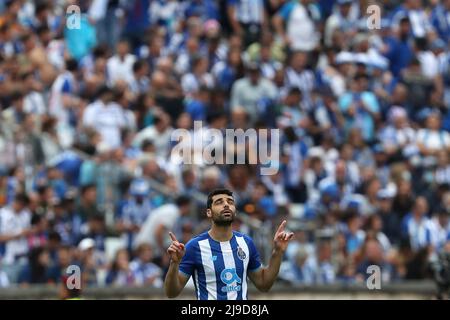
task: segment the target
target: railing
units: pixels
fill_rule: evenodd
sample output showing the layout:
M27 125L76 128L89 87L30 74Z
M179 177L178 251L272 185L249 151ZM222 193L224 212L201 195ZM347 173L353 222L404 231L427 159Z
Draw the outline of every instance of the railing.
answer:
M433 281L412 281L398 283L384 284L381 290L369 290L362 284L345 285L343 284L323 285L305 286L291 286L275 284L269 293L259 293L251 284L249 287L249 298L253 300L258 299L278 299L287 300L310 299L428 299L435 299L436 293L436 287ZM100 288L87 288L82 291L82 295L84 299L167 299L164 294L162 289L149 287L102 287ZM25 288L13 287L6 289L0 289L0 300L7 299L58 299L58 288L40 285L36 285ZM195 295L192 289L185 288L178 299L195 299Z
M238 215L241 221L250 228L255 244L259 251L263 262L267 264L270 258L272 250L272 243L274 228L271 220L263 221L250 216L243 212L237 212ZM331 230L319 229L314 221L306 222L294 217L289 217L289 224L295 226L295 229L301 229L313 234L316 242L325 233L327 233L327 237L334 239L336 235L335 230ZM147 178L152 190L158 194L173 200L179 195L175 193L162 183L154 179ZM105 218L106 222L110 227L114 226L114 205L113 200L107 196L113 193L110 189L106 192L105 213ZM206 204L207 198L202 192L195 191L190 194L195 201ZM94 158L78 149L71 149L67 151L74 153L84 160L91 160ZM336 241L332 241L333 252L333 256L335 256L336 248ZM34 170L28 169L29 174ZM131 171L129 175L133 175Z
M271 246L266 245L271 243L272 223L271 225L270 221L263 222L255 218L249 216L245 213L241 212L237 212L241 221L248 226L252 230L255 235L253 238L258 249L264 262L268 262L270 258L271 252ZM147 179L152 189L167 197L174 199L178 195L175 194L164 185L161 183L153 179ZM194 191L190 194L196 201L206 203L208 198L203 193Z

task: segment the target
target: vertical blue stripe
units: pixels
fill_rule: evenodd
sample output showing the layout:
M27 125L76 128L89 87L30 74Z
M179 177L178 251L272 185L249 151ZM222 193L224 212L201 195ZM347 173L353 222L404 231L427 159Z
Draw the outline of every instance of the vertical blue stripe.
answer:
M431 243L431 230L426 226L425 225L426 230L425 228L426 234L426 241L425 245L430 245Z
M225 266L220 244L209 237L210 238L208 238L211 249L212 255L217 257L214 261L214 265L216 277L217 291L217 300L227 300L227 293L222 291L222 288L226 286L221 280L220 275L221 277L221 273L225 268Z
M242 282L240 285L241 285L241 290L236 293L238 293L237 300L243 300L243 285L242 285L244 281L247 281L247 279L244 279L244 265L243 260L239 259L238 254L237 256L238 249L238 245L236 239L236 235L233 234L233 236L231 240L230 239L230 244L233 251L233 255L235 263L236 268L236 272Z
M200 296L200 300L208 300L208 295L206 283L206 277L201 257L200 248L197 240L195 254L195 260L200 262L197 264L198 268L198 281L199 285L197 290L197 297ZM194 280L194 284L195 286L195 282Z

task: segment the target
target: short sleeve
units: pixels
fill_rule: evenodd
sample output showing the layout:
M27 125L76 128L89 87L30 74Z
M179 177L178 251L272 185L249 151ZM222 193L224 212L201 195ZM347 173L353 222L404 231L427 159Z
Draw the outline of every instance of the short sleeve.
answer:
M244 237L249 249L249 254L250 258L248 266L248 270L251 271L255 271L261 267L262 265L261 261L260 256L251 238L246 236L247 237Z
M195 263L196 249L198 246L197 242L191 240L187 243L185 247L186 251L184 257L183 257L179 267L179 271L187 277L189 278L193 274L195 267Z
M375 95L372 93L366 93L364 96L366 103L367 101L368 106L372 112L377 113L379 113L379 105Z
M287 21L294 7L295 3L296 2L290 1L286 3L285 3L278 12L278 15L282 17L284 21Z

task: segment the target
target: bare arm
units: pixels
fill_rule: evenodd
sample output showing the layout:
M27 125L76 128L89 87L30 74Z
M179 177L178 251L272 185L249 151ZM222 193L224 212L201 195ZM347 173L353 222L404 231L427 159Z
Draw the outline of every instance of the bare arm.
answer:
M289 42L285 33L284 27L284 23L283 19L279 14L275 14L272 19L272 24L275 31L278 36L285 41L286 45Z
M25 237L32 234L33 233L33 229L29 228L31 229L25 229L20 232L21 233L15 234L8 234L0 235L0 243L5 243L10 241L19 239L23 237Z
M243 32L238 20L236 18L236 10L235 6L229 5L227 8L227 13L230 24L231 25L233 30L237 35L241 35Z
M181 292L189 279L183 275L178 272L179 263L177 263L172 260L170 263L168 271L165 279L164 286L165 292L168 298L174 298L178 296Z
M164 287L166 295L170 298L174 298L178 296L181 292L185 286L189 278L183 275L179 271L179 266L182 259L185 253L185 247L183 243L178 242L175 236L170 232L169 234L172 240L172 243L169 247L167 251L171 258L169 268L165 278Z
M4 243L8 242L12 240L19 239L20 237L20 235L0 235L0 243Z
M249 277L254 284L256 288L262 292L268 292L272 286L275 281L279 271L283 255L283 253L278 251L274 250L271 257L268 268L261 268L253 272L249 272Z
M278 275L283 256L289 242L293 237L293 233L286 233L284 230L286 224L286 220L284 220L279 227L275 235L274 240L274 247L271 258L269 264L267 268L261 268L254 272L249 272L249 277L259 291L265 292L269 291L273 285Z

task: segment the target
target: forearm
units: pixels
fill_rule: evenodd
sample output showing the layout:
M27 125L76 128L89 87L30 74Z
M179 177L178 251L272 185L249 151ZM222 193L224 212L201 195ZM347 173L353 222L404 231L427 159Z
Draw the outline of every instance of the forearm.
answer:
M76 107L79 103L79 99L70 95L66 94L62 97L63 104L65 108L72 108Z
M268 15L266 11L267 10L264 10L263 15L263 17L261 25L263 30L269 30L270 26L270 20Z
M262 277L261 290L264 291L268 291L273 285L278 275L280 268L281 263L282 261L283 253L280 251L274 249L272 253L271 259L270 259L268 267L263 270Z
M5 243L10 241L13 240L17 239L18 236L16 235L0 235L0 243Z
M284 37L285 35L284 29L283 22L282 18L279 16L275 15L272 19L272 24L277 35Z
M242 31L241 28L241 27L236 17L235 11L236 11L235 7L229 7L227 11L228 16L230 24L232 28L235 33L239 33Z
M168 271L165 278L164 287L166 295L170 298L174 298L179 295L182 289L183 289L178 276L179 270L178 272L179 263L176 263L172 261L171 260Z

